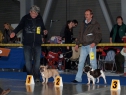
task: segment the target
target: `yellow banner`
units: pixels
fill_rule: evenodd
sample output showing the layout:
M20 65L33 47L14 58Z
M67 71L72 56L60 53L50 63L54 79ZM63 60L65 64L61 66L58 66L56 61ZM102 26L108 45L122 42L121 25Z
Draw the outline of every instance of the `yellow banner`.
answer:
M96 46L126 46L126 43L100 43ZM75 44L43 44L40 46L75 46ZM17 47L23 46L23 44L2 44L1 42L0 46L4 46ZM80 46L81 46L81 45L80 44Z

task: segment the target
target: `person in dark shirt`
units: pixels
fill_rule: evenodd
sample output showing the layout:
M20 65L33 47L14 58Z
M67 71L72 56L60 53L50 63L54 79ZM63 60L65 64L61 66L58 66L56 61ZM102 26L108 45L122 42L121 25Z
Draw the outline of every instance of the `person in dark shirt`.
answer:
M117 24L115 24L112 28L111 32L110 33L110 43L123 43L123 39L121 38L125 37L126 31L126 26L123 22L123 18L120 16L119 15L116 19ZM119 46L115 48L119 49L121 51L123 47Z
M71 22L72 26L71 30L73 33L73 28L77 27L78 23L79 22L75 19L74 18ZM64 39L64 32L66 28L66 26L65 24L60 32L60 36ZM70 20L69 19L69 21L70 21Z
M26 64L25 63L26 67L27 73L29 75L33 75L35 79L36 82L39 82L40 80L40 73L39 69L40 63L41 47L43 35L47 35L47 31L48 32L45 28L42 17L41 16L39 13L40 13L40 8L37 6L35 5L31 7L30 12L30 13L24 16L21 20L19 24L13 31L13 34L12 32L10 36L12 39L15 35L17 33L21 30L23 29L23 42L22 42L23 44L24 52ZM32 58L34 62L34 64L32 64L32 63Z
M123 22L123 18L120 16L119 16L116 18L117 24L114 25L111 31L110 36L110 43L123 43L122 37L123 38L125 36L126 30L126 26Z
M64 32L65 45L66 44L71 44L72 42L73 35L72 26L72 21L70 20L68 20L65 27ZM66 46L68 47L65 47L65 54L66 52L65 56L68 60L72 55L72 48L70 46ZM70 68L70 61L66 61L65 69L67 69L64 71L68 71Z
M64 32L65 43L69 43L68 44L72 43L73 34L72 27L72 22L69 20L68 19Z

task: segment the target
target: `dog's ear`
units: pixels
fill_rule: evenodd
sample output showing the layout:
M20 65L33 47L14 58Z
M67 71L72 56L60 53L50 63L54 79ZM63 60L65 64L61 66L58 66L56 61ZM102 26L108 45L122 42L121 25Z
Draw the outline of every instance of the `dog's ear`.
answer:
M91 68L91 66L87 66L90 68Z
M47 70L48 66L48 65L46 65L45 67Z
M89 66L91 72L92 69L92 68L93 67Z
M44 66L45 65L40 65L40 68Z
M40 67L42 66L41 64Z
M42 66L41 64L39 68L43 67Z
M90 68L90 72L92 70L91 66Z

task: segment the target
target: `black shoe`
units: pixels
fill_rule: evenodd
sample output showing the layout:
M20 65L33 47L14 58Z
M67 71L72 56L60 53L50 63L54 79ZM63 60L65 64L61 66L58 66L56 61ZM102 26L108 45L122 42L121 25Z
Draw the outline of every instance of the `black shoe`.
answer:
M70 82L77 83L79 82L75 80L74 80Z

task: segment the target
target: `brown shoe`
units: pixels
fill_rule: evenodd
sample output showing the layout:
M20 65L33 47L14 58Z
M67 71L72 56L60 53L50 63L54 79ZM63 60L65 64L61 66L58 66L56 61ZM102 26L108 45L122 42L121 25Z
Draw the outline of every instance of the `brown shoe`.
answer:
M3 91L0 95L8 95L6 94L10 93L11 90L9 89L5 89L7 90L3 90Z

